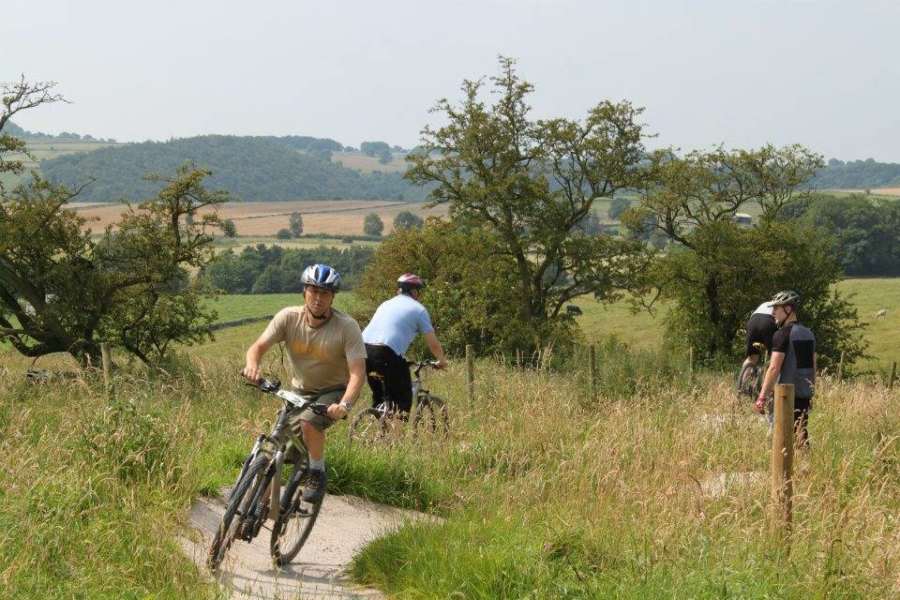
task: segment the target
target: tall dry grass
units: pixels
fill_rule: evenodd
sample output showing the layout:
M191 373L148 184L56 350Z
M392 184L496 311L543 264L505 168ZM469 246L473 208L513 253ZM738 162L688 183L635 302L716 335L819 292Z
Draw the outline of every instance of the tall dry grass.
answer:
M767 427L732 393L730 374L706 372L689 380L682 364L648 353L637 356L614 344L600 350L600 398L591 400L582 357L556 371L521 369L492 360L478 361L476 400L467 400L462 365L432 376L428 386L449 401L452 427L450 438L401 436L391 444L363 450L348 443L344 423L330 431L327 454L331 493L354 493L393 504L439 512L445 521L412 525L371 544L354 562L354 576L401 598L571 598L604 597L900 598L900 390L864 383L820 382L810 423L812 450L797 454L793 529L788 546L770 532ZM5 353L0 381L0 590L16 598L123 597L213 597L219 593L178 549L177 537L186 534L185 513L194 499L232 481L253 438L269 424L278 405L237 383L234 373L259 325L224 332L214 344L200 346L154 379L126 366L117 376L114 396L107 400L98 379L87 376L30 386L21 379L27 362ZM268 356L267 370L278 375L283 364L276 351Z
M478 403L457 407L452 443L426 447L433 468L454 481L456 507L443 525L417 524L373 544L357 560L353 571L360 580L376 584L401 597L638 597L883 598L900 596L900 395L879 386L821 381L811 420L812 450L797 453L793 528L787 545L778 542L769 513L769 444L766 425L749 411L749 403L736 401L727 374L701 374L693 385L678 376L667 381L651 371L638 372L636 392L586 403L583 384L569 374L499 370L483 384ZM406 451L422 452L421 444L413 443Z

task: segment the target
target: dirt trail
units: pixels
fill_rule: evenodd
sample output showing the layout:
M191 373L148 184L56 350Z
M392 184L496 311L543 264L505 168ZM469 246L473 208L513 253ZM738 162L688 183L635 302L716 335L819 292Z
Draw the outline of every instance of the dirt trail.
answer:
M264 529L251 544L237 540L227 554L218 578L233 599L371 599L384 597L379 591L358 587L350 581L345 571L354 555L368 542L409 520L429 517L420 513L384 506L353 497L328 495L325 499L320 515L309 539L292 564L277 571L273 566L269 552L269 531ZM195 503L189 516L190 524L196 535L181 541L185 551L204 572L206 552L225 509L223 497L213 499L203 498Z

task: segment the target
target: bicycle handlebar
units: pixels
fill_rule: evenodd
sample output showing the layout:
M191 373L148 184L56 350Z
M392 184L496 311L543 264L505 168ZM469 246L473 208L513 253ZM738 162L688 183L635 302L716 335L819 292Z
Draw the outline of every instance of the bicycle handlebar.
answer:
M415 367L414 373L418 377L422 368L429 367L437 369L438 361L434 360L412 361L407 360L406 363L408 367Z
M327 416L327 406L315 403L315 399L308 399L297 393L281 389L281 381L275 378L270 379L262 378L257 382L253 382L244 378L245 385L254 387L263 392L274 395L301 410L309 408L317 415L322 416Z

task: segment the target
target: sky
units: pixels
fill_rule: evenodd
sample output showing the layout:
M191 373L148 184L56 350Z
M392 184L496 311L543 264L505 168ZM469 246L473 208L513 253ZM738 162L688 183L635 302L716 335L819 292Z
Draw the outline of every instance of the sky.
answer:
M161 140L212 133L243 135L307 135L332 138L353 147L366 140L382 140L409 148L417 144L422 126L441 123L429 110L439 98L459 100L461 81L497 74L497 55L514 57L521 76L536 86L531 101L534 116L580 119L600 100L627 100L646 109L642 116L652 147L670 146L690 151L722 144L730 148L801 143L829 158L900 161L900 1L734 0L441 0L256 0L157 0L150 2L83 0L4 0L0 24L0 80L52 80L71 103L41 107L19 115L15 122L26 129L51 133L67 131L126 141Z

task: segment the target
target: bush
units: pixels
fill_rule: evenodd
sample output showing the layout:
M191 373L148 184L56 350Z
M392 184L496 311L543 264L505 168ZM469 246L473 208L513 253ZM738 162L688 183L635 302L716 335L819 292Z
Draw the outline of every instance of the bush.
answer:
M469 229L436 219L429 219L424 228L396 231L378 247L371 263L364 273L359 295L373 306L390 297L395 291L394 281L402 272L415 272L429 282L420 299L429 309L440 340L448 352L459 355L463 352L466 344L473 344L478 353L511 353L518 349L532 350L535 338L560 350L573 339L569 319L544 320L537 331L524 323L517 313L520 305L516 298L518 288L515 266L509 257L496 252L497 244L493 235L480 228Z
M276 234L276 238L282 240L288 240L294 237L291 231L286 228L281 228Z

